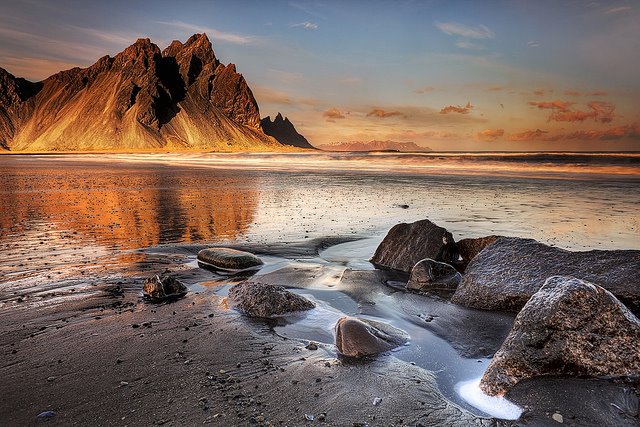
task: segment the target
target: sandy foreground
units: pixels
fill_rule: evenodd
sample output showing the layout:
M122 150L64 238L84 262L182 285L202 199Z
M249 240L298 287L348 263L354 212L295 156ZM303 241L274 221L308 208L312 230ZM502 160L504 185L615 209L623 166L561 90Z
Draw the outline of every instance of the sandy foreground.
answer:
M109 277L81 295L58 294L8 299L0 312L1 393L0 418L2 425L193 425L209 424L223 426L261 425L268 426L328 425L333 426L558 425L551 415L561 413L565 425L637 425L637 397L640 381L540 379L519 384L508 397L526 410L519 421L504 421L477 416L446 399L438 388L434 373L396 357L392 352L359 362L338 357L332 344L320 344L317 350L305 348L310 341L284 338L276 333L271 323L245 317L228 307L225 298L206 291L192 292L179 301L160 305L147 303L141 298L142 274L138 277ZM463 354L494 353L509 328L512 316L468 310L426 297L414 296L439 314L431 329ZM208 271L187 265L201 245L163 247L155 256L156 263L145 264L146 275L168 268L189 285L211 278ZM343 275L338 289L363 296L389 278L382 271L352 271ZM299 283L302 288L314 271L303 268L287 268L263 276L266 283ZM300 257L318 250L317 241L306 246L284 250L278 247L249 247L257 253ZM49 418L37 418L44 411L56 412Z

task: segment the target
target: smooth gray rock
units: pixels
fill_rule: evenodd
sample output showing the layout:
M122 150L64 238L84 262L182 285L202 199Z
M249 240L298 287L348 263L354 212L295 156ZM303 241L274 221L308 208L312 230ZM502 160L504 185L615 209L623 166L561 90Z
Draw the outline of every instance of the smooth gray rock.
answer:
M336 345L340 354L351 357L360 357L377 354L395 348L404 344L410 339L406 332L384 323L362 318L349 317L347 316L339 319L336 325Z
M169 299L176 299L184 296L188 291L187 287L180 281L172 277L155 275L155 276L146 279L143 288L143 294L146 298L157 301Z
M403 271L408 273L418 261L427 258L449 263L457 262L459 258L456 244L451 233L426 219L409 224L404 223L395 225L390 230L378 247L371 261L374 265L387 268Z
M315 307L314 303L305 298L287 290L281 286L247 281L233 286L229 291L228 296L233 305L249 316L265 318L287 314L292 312L308 310Z
M623 376L640 374L640 320L629 311L614 295L598 285L570 277L553 276L547 279L543 287L533 295L515 319L512 329L499 351L494 356L481 381L480 387L489 395L502 395L521 380L541 375L598 376Z
M407 289L423 292L439 292L443 291L448 292L455 291L462 279L462 275L451 265L444 263L435 261L432 259L422 259L412 268L409 280L407 284Z
M469 307L490 310L520 310L534 293L538 291L548 277L559 275L576 277L598 284L611 292L636 314L640 313L640 250L595 250L583 252L574 252L548 246L531 239L511 238L499 238L479 253L467 267L463 279L452 298L452 302Z
M228 248L207 248L198 252L197 257L198 261L206 263L223 270L241 270L255 268L264 264L261 259L251 253Z

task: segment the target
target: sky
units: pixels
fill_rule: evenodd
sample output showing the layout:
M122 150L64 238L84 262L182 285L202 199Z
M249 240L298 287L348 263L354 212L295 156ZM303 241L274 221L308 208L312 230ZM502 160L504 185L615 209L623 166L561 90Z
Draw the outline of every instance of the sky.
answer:
M17 76L37 81L66 68L89 66L104 54L115 55L140 37L148 37L162 49L175 39L185 41L191 34L206 32L213 44L216 56L224 63L234 63L253 89L262 117L282 112L313 145L376 140L410 141L435 150L453 151L554 150L640 150L640 0L591 1L587 0L433 1L301 1L150 1L0 0L0 66Z

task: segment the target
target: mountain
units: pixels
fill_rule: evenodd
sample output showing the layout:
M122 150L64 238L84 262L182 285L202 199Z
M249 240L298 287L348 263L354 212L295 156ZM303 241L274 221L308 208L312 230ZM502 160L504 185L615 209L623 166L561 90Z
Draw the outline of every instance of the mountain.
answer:
M148 39L138 39L135 43L113 57L105 56L88 68L75 68L60 72L36 84L14 76L0 68L0 145L13 151L170 150L188 149L225 151L246 150L273 150L283 147L275 139L265 134L261 128L258 104L245 80L233 64L224 65L216 58L207 34L195 34L185 43L174 41L162 51Z
M359 141L343 142L338 142L319 146L317 147L323 150L334 151L391 151L414 152L418 152L433 151L427 147L420 146L413 142L383 141L374 140L366 142Z
M316 149L306 140L306 138L297 132L293 124L286 118L283 119L283 117L279 112L272 123L270 116L263 118L260 123L265 133L273 137L282 144L302 148Z

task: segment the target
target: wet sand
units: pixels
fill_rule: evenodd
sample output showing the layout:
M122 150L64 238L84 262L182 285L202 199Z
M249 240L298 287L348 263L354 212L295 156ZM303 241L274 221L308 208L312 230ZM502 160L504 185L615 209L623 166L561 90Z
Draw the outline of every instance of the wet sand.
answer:
M479 377L509 330L514 315L464 309L440 298L407 293L402 288L406 277L375 269L367 261L385 232L394 224L428 217L452 231L457 239L491 234L522 235L569 248L636 248L638 195L628 192L633 183L551 181L466 177L455 178L333 173L308 174L250 170L213 170L183 166L44 161L12 156L0 174L2 198L9 201L0 212L0 323L0 352L3 356L0 419L12 426L38 424L37 414L51 409L57 413L48 423L64 425L303 425L510 425L514 422L495 420L459 396L458 384ZM637 425L638 383L597 380L542 380L517 386L508 398L526 409L518 425L553 425L552 415L557 410L569 425ZM225 305L226 290L243 277L230 277L198 267L196 251L211 244L253 251L267 263L257 274L263 282L281 284L316 301L318 308L307 314L292 316L273 322L249 319ZM336 356L331 325L344 313L383 320L410 333L410 345L356 364ZM159 306L141 300L143 278L167 269L187 284L192 292L183 300ZM320 346L315 351L304 348L312 340Z

